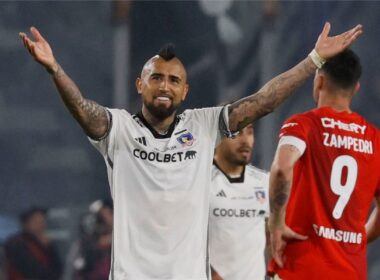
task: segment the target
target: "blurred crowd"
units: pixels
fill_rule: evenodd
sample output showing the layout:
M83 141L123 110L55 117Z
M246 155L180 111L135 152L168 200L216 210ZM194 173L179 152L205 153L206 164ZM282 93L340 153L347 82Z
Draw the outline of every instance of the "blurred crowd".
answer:
M60 279L71 280L97 280L108 279L111 262L111 255L113 216L113 210L112 203L106 200L97 200L91 204L86 212L82 215L79 225L78 236L68 248L63 249L58 247L58 242L49 234L48 221L48 210L40 207L34 206L21 213L19 217L20 230L13 234L7 237L1 246L2 248L0 258L0 279L15 280L37 279L42 280L56 280Z

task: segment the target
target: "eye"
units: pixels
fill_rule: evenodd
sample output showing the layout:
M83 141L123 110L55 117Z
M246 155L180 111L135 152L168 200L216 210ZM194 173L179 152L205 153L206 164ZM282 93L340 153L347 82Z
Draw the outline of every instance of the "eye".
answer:
M159 75L152 75L151 78L153 80L161 80L162 77Z
M177 78L171 78L172 83L179 84L180 82L181 81Z

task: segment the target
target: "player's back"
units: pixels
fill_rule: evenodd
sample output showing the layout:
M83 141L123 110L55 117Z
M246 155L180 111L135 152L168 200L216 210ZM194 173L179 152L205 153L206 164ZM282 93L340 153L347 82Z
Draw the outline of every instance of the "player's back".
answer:
M286 224L295 231L308 236L308 240L290 243L286 250L286 270L279 274L285 279L366 279L366 248L365 225L372 199L378 191L379 179L379 174L376 170L380 165L380 136L378 130L359 115L355 113L337 112L330 108L326 107L317 109L292 117L286 122L281 131L282 135L294 136L303 140L306 144L305 152L296 164L294 169L292 189L287 208L286 217Z

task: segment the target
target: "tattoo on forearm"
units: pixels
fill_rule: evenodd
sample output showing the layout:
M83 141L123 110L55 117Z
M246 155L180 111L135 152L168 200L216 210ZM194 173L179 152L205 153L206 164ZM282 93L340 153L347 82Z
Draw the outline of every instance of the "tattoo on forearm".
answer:
M306 58L296 66L280 75L274 78L266 84L256 93L240 100L232 104L229 109L229 126L232 131L236 131L240 130L257 119L271 112L298 88L300 87L311 74L315 72L316 67L310 58Z
M280 190L276 190L274 194L274 197L270 200L271 212L276 212L283 208L283 207L286 203L288 198L288 194L286 191Z
M62 68L58 64L58 68L52 75L53 79L60 94L66 106L75 119L76 119L89 136L95 138L99 138L103 136L106 132L108 128L108 120L106 111L104 107L91 100L85 99L82 95L79 89L69 76L65 74Z

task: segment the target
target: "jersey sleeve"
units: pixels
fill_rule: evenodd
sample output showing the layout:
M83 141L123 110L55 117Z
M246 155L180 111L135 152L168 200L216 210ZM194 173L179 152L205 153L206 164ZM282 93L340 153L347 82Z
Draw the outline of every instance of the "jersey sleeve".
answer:
M113 156L115 148L117 136L120 130L120 125L122 116L127 111L118 109L111 109L107 108L108 119L109 123L109 129L106 134L100 139L93 139L89 137L88 138L90 142L106 159L109 164L113 161Z
M307 125L306 120L299 115L296 115L286 120L280 130L279 137L279 146L283 145L288 144L295 146L299 150L302 155L306 149L307 137Z
M219 124L221 116L226 109L227 111L226 107L212 107L208 108L196 109L192 110L193 113L195 118L196 118L200 125L204 126L205 130L204 130L209 136L213 141L216 145L221 141L221 137L222 133ZM226 121L228 122L228 116Z

